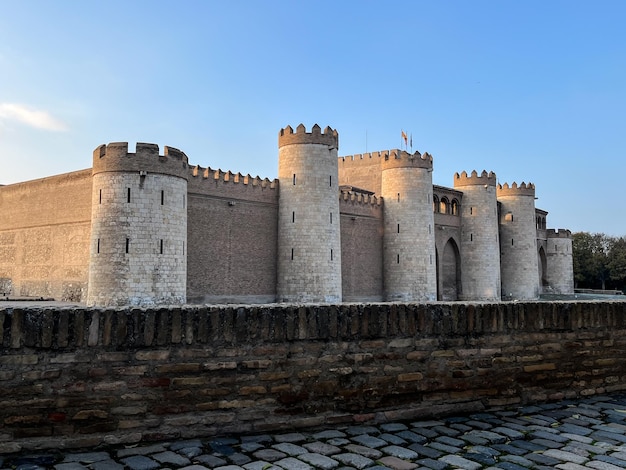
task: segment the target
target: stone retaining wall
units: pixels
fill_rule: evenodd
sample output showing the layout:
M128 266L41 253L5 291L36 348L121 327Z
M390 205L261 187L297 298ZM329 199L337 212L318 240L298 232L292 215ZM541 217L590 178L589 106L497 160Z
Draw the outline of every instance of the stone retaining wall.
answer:
M25 449L78 447L235 433L259 433L335 424L409 419L626 390L626 302L538 302L479 304L387 304L221 306L145 309L85 309L7 308L0 310L0 442L0 454Z

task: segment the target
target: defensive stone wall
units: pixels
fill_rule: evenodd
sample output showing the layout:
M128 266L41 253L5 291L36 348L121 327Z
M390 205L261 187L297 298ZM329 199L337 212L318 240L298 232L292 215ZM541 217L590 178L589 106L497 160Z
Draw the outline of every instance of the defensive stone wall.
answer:
M340 194L339 203L341 231L342 271L342 293L344 302L367 302L383 300L383 199L370 195L346 191Z
M0 295L50 297L65 301L84 301L87 294L91 208L91 169L0 187Z
M278 205L278 181L196 166L192 170L188 181L189 201L187 217L189 254L187 260L187 300L191 303L259 303L274 302L276 295Z
M339 183L342 185L350 185L371 191L378 195L381 194L381 160L389 156L391 151L387 150L385 151L375 152L339 157L338 161Z
M380 304L231 306L137 309L0 309L0 404L0 453L43 448L68 448L239 433L261 433L343 423L347 424L417 419L486 408L512 406L626 390L626 302L521 302L485 304L440 303L436 304Z

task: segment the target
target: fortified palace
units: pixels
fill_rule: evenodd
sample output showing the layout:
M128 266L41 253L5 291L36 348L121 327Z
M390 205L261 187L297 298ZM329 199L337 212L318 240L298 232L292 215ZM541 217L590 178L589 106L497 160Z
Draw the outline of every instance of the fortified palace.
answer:
M166 146L161 156L157 145L138 142L132 154L127 143L111 143L94 149L93 168L0 187L0 296L35 296L102 306L214 303L425 301L490 301L536 299L542 293L573 293L572 242L570 231L546 229L546 211L535 208L535 186L527 183L498 185L494 172L455 173L453 188L432 185L433 156L396 149L338 158L338 131L313 125L310 133L302 126L281 128L278 137L279 179L272 180L190 165L185 153Z

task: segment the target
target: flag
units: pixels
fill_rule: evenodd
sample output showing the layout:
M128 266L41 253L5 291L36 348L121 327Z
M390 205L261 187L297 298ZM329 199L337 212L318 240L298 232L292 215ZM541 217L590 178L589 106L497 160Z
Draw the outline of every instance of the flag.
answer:
M401 136L405 143L406 146L407 144L407 135L402 129L401 132Z

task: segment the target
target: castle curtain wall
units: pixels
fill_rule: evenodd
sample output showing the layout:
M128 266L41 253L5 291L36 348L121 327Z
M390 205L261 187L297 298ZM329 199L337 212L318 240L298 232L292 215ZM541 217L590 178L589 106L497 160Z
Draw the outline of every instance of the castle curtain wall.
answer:
M207 169L194 169L188 181L188 210L187 301L191 303L216 303L231 302L254 303L274 302L276 295L278 209L278 182Z
M84 301L87 293L91 212L92 175L91 169L0 187L0 295L50 297L64 301Z
M355 194L344 193L340 197L340 210L342 265L342 290L344 302L366 302L383 300L383 234L382 199Z

